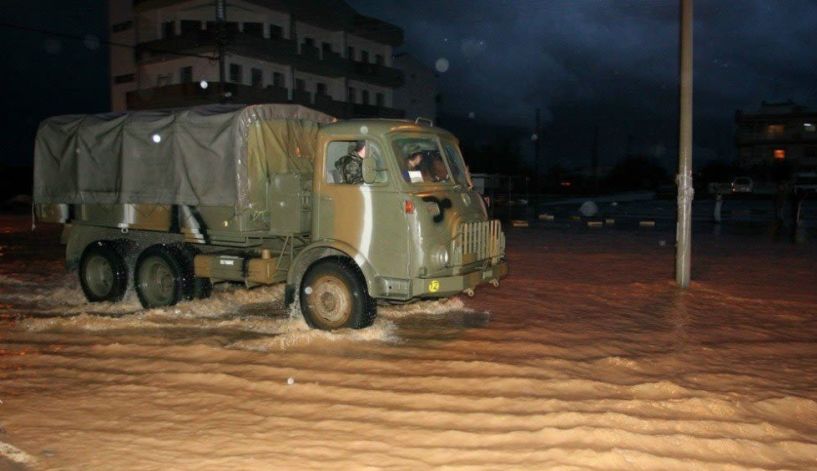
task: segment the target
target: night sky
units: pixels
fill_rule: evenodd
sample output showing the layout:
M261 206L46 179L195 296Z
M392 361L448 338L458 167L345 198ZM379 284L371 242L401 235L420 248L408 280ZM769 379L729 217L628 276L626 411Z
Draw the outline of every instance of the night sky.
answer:
M406 42L401 50L412 53L431 67L439 66L439 87L442 97L442 112L468 116L481 123L497 123L532 128L535 108L541 107L545 124L543 140L546 159L572 167L588 165L595 126L599 127L601 163L609 166L628 152L649 155L669 168L674 166L677 139L678 11L677 0L590 0L516 1L476 0L413 1L349 0L361 14L378 17L404 28ZM733 159L733 117L736 109L756 109L762 100L779 101L790 99L813 108L817 106L817 66L813 50L817 42L817 2L805 0L744 0L737 2L696 0L695 5L695 155L697 165L716 158ZM10 23L78 35L78 40L0 27L0 40L5 47L3 67L2 163L16 165L29 163L36 124L46 116L65 113L106 111L108 106L106 2L71 0L5 0L0 7L0 23Z

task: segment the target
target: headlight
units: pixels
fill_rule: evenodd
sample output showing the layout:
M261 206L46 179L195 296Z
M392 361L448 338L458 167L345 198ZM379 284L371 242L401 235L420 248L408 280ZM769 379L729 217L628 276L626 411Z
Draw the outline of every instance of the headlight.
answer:
M431 261L433 266L438 269L447 267L449 262L449 253L446 247L442 246L439 246L432 251L431 257Z

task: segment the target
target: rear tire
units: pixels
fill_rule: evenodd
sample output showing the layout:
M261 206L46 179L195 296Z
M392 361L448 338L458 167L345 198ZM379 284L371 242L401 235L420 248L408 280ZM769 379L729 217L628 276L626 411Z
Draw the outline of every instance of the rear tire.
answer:
M376 317L376 301L370 297L362 274L353 261L339 258L332 258L318 262L307 271L301 283L300 292L300 302L301 310L308 325L323 330L333 330L343 328L361 329L370 326Z
M123 298L127 289L128 275L127 266L123 258L110 242L104 241L98 241L90 244L84 250L80 260L79 269L79 278L82 289L89 302L118 302Z
M193 288L193 282L192 271L187 268L186 258L177 247L165 245L154 245L143 251L137 260L134 278L134 282L139 300L144 308L150 308L171 306L176 304L180 301L191 296Z

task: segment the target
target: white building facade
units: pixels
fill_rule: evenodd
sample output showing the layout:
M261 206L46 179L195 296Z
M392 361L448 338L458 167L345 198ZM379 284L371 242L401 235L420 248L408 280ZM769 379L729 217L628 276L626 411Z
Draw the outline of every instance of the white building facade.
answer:
M212 0L108 0L112 43L111 50L111 106L113 110L166 108L223 102L234 103L286 102L302 104L339 117L404 117L404 111L395 107L395 90L404 85L404 73L393 66L393 48L402 44L402 30L391 24L361 15L343 2L334 0L224 0L224 22L216 22L216 3ZM224 71L220 67L220 50Z

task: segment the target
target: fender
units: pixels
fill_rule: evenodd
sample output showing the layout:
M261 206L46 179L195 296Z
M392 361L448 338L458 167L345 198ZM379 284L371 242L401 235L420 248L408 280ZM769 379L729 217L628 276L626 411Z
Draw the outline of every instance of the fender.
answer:
M296 294L301 279L309 267L315 262L323 258L337 256L353 259L363 274L369 293L373 293L375 289L374 281L376 273L369 260L352 246L344 242L336 240L322 240L310 244L296 255L288 271L286 284L285 303L289 306L296 298Z

